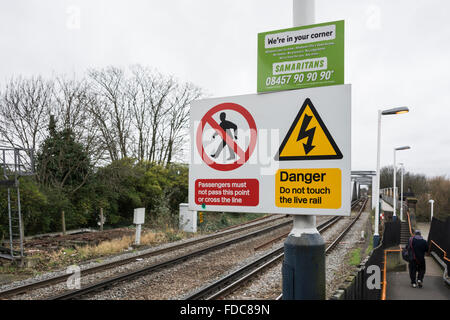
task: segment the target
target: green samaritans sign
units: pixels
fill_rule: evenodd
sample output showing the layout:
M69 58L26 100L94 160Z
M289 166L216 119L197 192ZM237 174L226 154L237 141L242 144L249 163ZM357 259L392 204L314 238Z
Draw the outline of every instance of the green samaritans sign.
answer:
M258 34L258 68L257 91L263 92L342 84L344 83L344 20L267 32Z

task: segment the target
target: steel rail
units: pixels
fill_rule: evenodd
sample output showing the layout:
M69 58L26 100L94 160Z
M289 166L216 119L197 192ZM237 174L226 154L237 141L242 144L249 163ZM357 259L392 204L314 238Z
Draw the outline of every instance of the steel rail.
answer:
M328 253L332 251L342 239L348 232L360 217L365 207L367 202L367 198L366 198L363 203L358 214L357 215L352 221L344 230L344 231L340 233L338 237L326 248L325 253Z
M348 232L355 223L360 217L362 213L363 212L369 198L365 198L363 201L362 205L357 215L353 220L346 228L343 232L341 232L338 236L325 250L325 254L329 254L337 245ZM275 299L277 300L281 300L282 298L282 294L281 294Z
M290 232L289 232L270 240L262 244L255 247L254 250L256 251L261 249L267 246L284 238L288 236ZM337 216L332 219L328 220L328 224L323 231L327 228L333 225L336 221L333 221L333 219L338 220L342 218L342 216ZM351 203L351 208L353 209L361 201L357 200L356 200Z
M183 243L168 246L164 248L130 257L116 261L106 263L85 269L80 271L80 275L83 276L106 270L129 263L134 262L138 259L151 257L188 247L199 243L212 240L257 227L259 227L277 220L285 218L284 216L260 222L261 218L256 219L251 221L259 222L255 224L248 224L252 222L250 221L239 225L233 226L236 228L230 231L227 227L227 231L221 230L211 235L196 239L187 241ZM0 292L0 299L7 298L16 295L28 292L28 291L56 284L66 280L73 274L63 274L61 275L12 288Z
M234 289L257 274L262 270L281 260L284 256L284 246L273 250L266 254L262 257L247 265L203 288L183 298L186 300L194 300L205 299L209 300L217 298ZM339 241L334 241L333 244L326 248L325 253L327 254L333 250L337 244L350 229L359 218L367 202L367 198L362 201L356 201L352 203L352 208L355 207L362 202L362 205L358 214L355 218L338 237ZM343 217L333 217L317 227L319 232L323 232L342 218ZM281 299L282 295L280 295L277 300Z
M208 253L228 246L275 230L292 224L292 221L288 221L256 231L251 233L217 244L171 259L142 268L134 271L121 273L117 276L108 278L75 290L65 292L47 299L48 300L67 300L81 297L82 296L95 291L112 286L112 285L125 280L130 280L171 266Z
M208 299L213 299L230 290L268 266L282 258L284 255L284 247L276 248L255 261L240 268L234 272L222 278L207 286L184 298L186 300L197 300L205 298ZM328 228L330 224L336 223L339 220L334 217L321 224L318 228L319 232L323 231L322 228ZM227 286L217 292L210 293L223 285ZM227 285L231 280L231 284Z

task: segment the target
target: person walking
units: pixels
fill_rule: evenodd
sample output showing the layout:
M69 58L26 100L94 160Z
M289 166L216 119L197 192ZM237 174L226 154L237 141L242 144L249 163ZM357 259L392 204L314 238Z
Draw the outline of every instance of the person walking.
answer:
M428 252L428 245L427 241L422 238L420 230L416 230L415 235L410 238L408 242L408 249L413 254L409 262L409 271L411 282L412 287L415 288L417 287L422 288L423 284L423 280L426 270L425 257L425 253Z

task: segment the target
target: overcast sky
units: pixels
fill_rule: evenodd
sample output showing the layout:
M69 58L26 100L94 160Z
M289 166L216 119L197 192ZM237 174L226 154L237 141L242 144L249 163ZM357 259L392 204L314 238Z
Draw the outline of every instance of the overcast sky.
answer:
M292 0L141 0L70 0L16 0L1 2L0 7L0 80L2 84L13 75L42 75L50 77L55 74L82 75L88 68L112 65L125 67L136 63L157 68L161 72L174 75L181 80L193 82L213 97L256 93L257 33L292 27ZM345 19L345 82L352 85L352 170L375 170L376 160L377 109L404 105L410 106L411 113L403 115L383 117L381 166L393 164L393 148L410 144L411 150L398 152L397 161L405 163L407 170L432 176L445 174L450 176L450 18L450 1L424 0L367 1L363 0L316 0L316 23Z

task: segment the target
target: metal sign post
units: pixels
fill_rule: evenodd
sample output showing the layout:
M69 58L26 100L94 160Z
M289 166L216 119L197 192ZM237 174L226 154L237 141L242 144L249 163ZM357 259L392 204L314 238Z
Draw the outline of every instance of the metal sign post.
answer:
M316 227L316 215L350 216L351 154L351 86L341 84L280 91L263 94L255 94L198 100L191 103L191 159L189 167L189 208L180 206L180 225L183 211L244 212L283 214L293 215L294 227L285 242L283 269L283 299L301 300L312 299L325 300L325 243ZM314 22L314 1L296 1L294 3L294 24L310 24ZM341 68L344 62L343 55L339 55L342 59L337 63ZM335 61L340 59L330 55ZM278 48L285 51L290 48Z
M322 237L319 233L316 227L316 217L312 215L308 216L294 215L294 225L284 244L284 259L282 269L282 274L283 300L324 300L326 291L325 282L325 243ZM309 24L313 24L315 19L315 0L302 1L298 0L293 0L293 17L294 27Z

